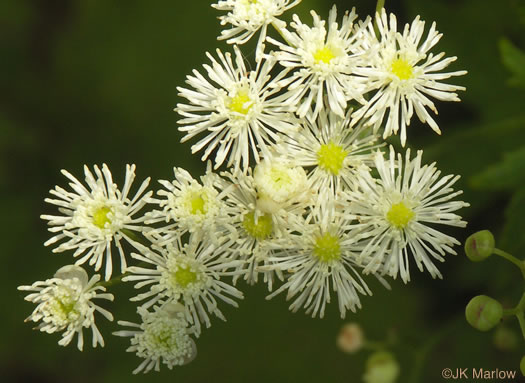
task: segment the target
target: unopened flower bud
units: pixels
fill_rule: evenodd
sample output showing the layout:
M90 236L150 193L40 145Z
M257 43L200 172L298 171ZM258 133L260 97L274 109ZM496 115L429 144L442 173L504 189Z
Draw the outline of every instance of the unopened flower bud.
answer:
M487 331L494 327L501 321L503 314L503 309L500 303L492 298L484 295L480 295L471 299L471 300L466 307L466 318L469 324L480 331Z
M384 351L380 351L371 355L367 361L366 366L366 371L362 379L367 383L394 383L398 376L400 371L399 365L394 357L391 353Z
M486 230L481 231L477 232L468 237L465 243L465 252L467 256L471 261L478 262L483 260L490 256L493 252L495 246L495 242L494 237L490 231Z
M515 332L511 329L504 326L500 326L495 330L493 340L495 347L499 349L504 351L508 351L515 350L519 345L520 340Z
M339 349L344 352L349 353L354 353L358 351L363 347L364 341L364 335L362 330L360 326L356 323L346 323L341 329L337 337L336 343Z

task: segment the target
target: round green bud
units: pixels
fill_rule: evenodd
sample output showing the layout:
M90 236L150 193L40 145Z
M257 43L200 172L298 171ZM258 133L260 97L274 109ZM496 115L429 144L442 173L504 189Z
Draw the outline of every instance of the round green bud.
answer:
M483 260L490 256L493 252L495 246L495 242L494 237L490 231L486 230L481 231L477 232L468 237L465 243L465 252L467 256L471 261L478 262Z
M480 331L487 331L494 327L501 321L503 314L503 309L500 303L492 298L484 295L480 295L471 299L466 308L466 318L469 324Z
M364 383L394 383L396 380L400 372L400 367L393 355L389 352L383 351L379 351L372 354L368 359L366 363L366 371L363 377Z
M520 362L520 369L524 377L525 375L525 356L523 356Z

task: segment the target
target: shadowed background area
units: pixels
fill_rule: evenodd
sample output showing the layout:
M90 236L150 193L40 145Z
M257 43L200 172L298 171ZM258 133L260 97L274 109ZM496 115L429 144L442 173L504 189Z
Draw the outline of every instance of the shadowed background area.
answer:
M139 181L151 175L153 188L157 189L156 179L171 179L173 166L184 167L197 177L205 170L199 155L191 156L190 143L180 144L175 105L179 102L176 87L183 85L185 76L208 61L204 52L231 48L216 39L221 29L209 1L3 0L0 4L0 171L2 258L0 289L2 296L0 374L6 382L187 382L360 382L369 350L350 356L338 350L334 341L341 326L348 321L359 322L370 340L396 339L391 348L401 366L400 382L441 382L442 368L517 369L524 349L516 319L510 318L503 323L518 339L517 346L506 350L493 344L494 332L480 333L466 325L463 315L465 305L473 295L486 294L497 298L507 307L513 307L521 296L519 271L499 258L476 264L468 261L461 248L440 267L445 279L435 280L412 265L412 283L393 282L391 292L370 279L374 296L362 298L363 309L342 320L333 301L323 320L289 312L283 294L267 302L265 287L240 285L246 296L239 309L221 306L228 322L216 321L197 341L199 355L190 365L132 377L131 373L140 360L126 351L128 340L111 336L118 325L97 320L106 342L104 349L87 347L81 354L72 344L66 348L56 345L59 336L35 332L24 320L34 308L15 287L51 277L60 266L73 262L70 253L54 254L42 244L50 236L40 215L55 213L43 200L54 185L67 185L59 170L64 169L83 179L82 165L108 164L118 185L122 185L126 163L136 163ZM441 138L413 118L408 134L410 147L423 150L425 162L437 161L444 174L460 174L464 200L473 205L461 212L469 224L466 230L444 230L462 241L472 232L487 228L495 233L498 247L524 258L525 165L525 58L516 50L525 48L525 6L518 0L487 1L481 0L386 0L387 10L397 13L399 23L411 22L418 13L429 27L433 20L444 36L433 52L459 57L450 70L466 69L470 74L450 81L468 88L460 94L463 103L437 103ZM106 305L117 319L136 320L133 306L126 300L133 295L132 287L119 285L110 290L116 295L115 305ZM332 3L322 0L305 0L285 16L288 20L295 11L308 23L310 8L326 17ZM372 14L376 3L370 0L336 1L340 13L355 6L361 19ZM242 50L249 60L253 60L253 43Z

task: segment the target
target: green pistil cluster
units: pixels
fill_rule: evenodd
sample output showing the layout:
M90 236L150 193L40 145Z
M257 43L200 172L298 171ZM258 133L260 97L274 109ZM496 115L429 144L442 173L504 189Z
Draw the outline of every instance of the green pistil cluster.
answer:
M191 197L190 199L190 203L191 207L190 210L192 215L201 214L206 214L207 211L206 206L206 202L202 194L198 193L194 193Z
M414 217L415 213L402 202L392 205L386 216L387 219L391 225L399 229L404 229L408 224Z
M316 239L314 247L313 254L321 261L327 263L334 261L340 260L341 256L341 248L339 238L329 233L326 233Z
M189 266L187 267L179 267L172 275L173 282L183 288L185 288L192 283L194 283L197 279L197 273L193 271L191 271Z
M255 223L255 216L254 212L249 212L251 213L246 214L243 220L242 224L247 233L258 240L262 240L266 239L271 235L273 230L273 226L272 219L270 214L265 214L258 217L257 223Z
M237 93L230 101L228 106L230 110L238 113L246 115L248 113L252 106L251 100L246 90L241 89ZM245 105L249 102L248 106Z
M393 60L391 66L391 72L395 75L401 80L406 80L410 79L414 77L413 72L413 67L407 61L407 60L400 58L396 58L398 59Z
M99 228L103 230L106 226L106 224L111 224L111 220L108 218L108 214L111 212L111 208L105 206L98 208L93 214L93 224Z
M336 57L336 56L332 50L329 47L325 46L324 47L317 50L314 54L314 59L317 63L322 62L326 64L330 63L331 60Z
M335 144L331 142L330 143L321 145L321 146L317 153L318 166L334 175L338 175L343 166L344 160L349 153L340 145Z

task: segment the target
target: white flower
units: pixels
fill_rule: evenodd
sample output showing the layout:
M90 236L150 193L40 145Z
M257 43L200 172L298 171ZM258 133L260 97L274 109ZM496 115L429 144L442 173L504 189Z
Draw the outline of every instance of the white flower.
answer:
M200 177L201 183L196 180L185 170L181 168L174 168L174 181L161 180L158 182L168 190L161 189L157 193L161 198L150 198L147 202L157 204L163 210L156 210L146 213L146 224L164 223L162 227L148 230L145 234L153 236L158 244L168 243L188 231L198 238L205 236L214 237L217 223L224 218L223 205L224 194L217 186L219 176L211 171L211 164L209 161L205 176Z
M283 28L284 22L278 19L285 11L300 3L301 0L221 0L216 4L212 4L212 7L222 11L228 11L228 15L220 16L221 25L231 24L233 28L222 30L220 40L226 39L229 44L237 44L241 45L245 43L261 28L258 46L259 53L263 50L263 43L265 39L268 25L272 24Z
M274 269L289 273L287 281L278 289L266 298L269 299L286 290L287 294L287 300L295 298L294 302L289 307L294 313L302 307L306 308L306 313L323 318L326 304L331 302L331 292L336 293L341 317L344 318L348 309L354 312L361 307L358 293L371 296L371 292L357 270L362 267L357 261L359 252L361 248L359 244L358 225L353 224L353 217L348 214L342 214L342 209L337 207L337 203L329 192L319 197L319 205L313 208L303 224L289 229L296 232L267 244L273 251L273 255L270 260ZM364 259L361 264L367 264Z
M227 166L245 169L249 166L250 154L259 162L259 149L265 157L268 152L268 145L278 141L281 133L286 134L297 129L295 117L284 108L281 97L269 98L280 90L275 84L287 71L282 72L272 79L270 72L274 66L274 60L258 60L256 70L248 72L239 49L235 46L234 62L230 53L223 54L220 50L216 50L220 61L207 54L213 65L203 65L211 82L197 71L193 70L193 76L188 76L186 82L192 89L178 87L179 95L187 99L190 104L178 104L176 110L183 118L179 120L179 130L187 133L180 142L184 142L201 133L208 131L208 135L192 146L192 154L205 148L202 160L206 159L214 150L218 148L214 162L217 169L229 155Z
M122 238L134 245L138 244L126 235L126 230L141 231L144 217L132 218L146 204L145 199L150 196L151 192L143 194L149 183L149 178L143 182L134 196L130 199L128 195L135 176L135 165L127 165L124 186L121 192L113 181L109 168L104 164L101 171L95 164L94 168L96 179L87 166L84 166L85 178L88 188L67 171L62 169L63 174L71 181L68 186L74 191L70 192L58 186L49 192L59 199L46 198L45 201L59 207L59 211L63 215L42 215L41 218L48 221L49 231L56 234L45 243L46 247L63 240L52 252L60 252L71 250L75 250L73 257L81 257L75 264L82 264L89 260L89 265L95 265L95 271L100 270L105 255L105 279L109 280L112 274L112 243L114 242L120 254L121 270L126 268L126 259L120 242Z
M322 110L316 119L307 118L302 130L284 139L275 149L279 154L295 164L309 169L308 176L310 188L318 192L330 188L334 193L338 190L346 188L352 185L352 180L359 168L373 165L373 154L372 150L381 145L376 143L378 137L372 133L371 129L361 125L349 127L349 117L342 118L329 111Z
M306 174L304 170L301 166L292 166L289 162L278 157L266 158L255 167L253 179L258 193L257 207L265 213L274 213L281 209L287 204L306 198L305 195L308 191Z
M404 163L400 153L395 159L395 151L391 146L389 159L385 161L382 153L376 152L375 165L379 174L379 179L374 179L369 173L363 172L357 180L358 190L350 192L348 197L352 202L352 211L358 216L361 223L368 226L363 235L370 237L361 255L365 257L372 257L372 261L365 268L364 272L387 274L396 278L399 272L404 283L410 281L409 266L410 252L420 271L425 267L434 278L442 276L431 260L445 261L443 257L446 253L457 254L451 247L460 243L456 239L435 229L435 224L465 227L466 222L453 212L470 204L460 201L451 201L463 191L453 191L452 186L460 177L449 175L440 178L440 172L436 169L435 164L421 166L422 151L418 151L414 159L410 160L410 150L407 150Z
M293 16L292 26L297 32L291 32L286 29L280 30L286 44L270 38L267 39L281 49L274 54L282 66L292 69L298 69L288 78L278 83L283 87L289 86L289 104L297 104L297 114L303 118L310 110L314 119L322 109L328 108L343 118L349 100L354 99L362 103L366 102L362 96L365 88L361 78L353 75L354 70L360 61L355 52L360 52L360 30L355 28L353 22L357 17L354 11L345 14L340 28L336 21L337 13L335 5L330 12L327 27L315 12L311 11L314 27L302 23L297 15Z
M437 32L433 23L425 40L423 36L425 23L417 17L410 25L406 24L402 34L397 31L397 23L395 15L391 13L389 20L384 9L381 15L376 15L377 26L380 34L379 40L371 23L363 36L363 44L370 53L368 57L369 62L367 67L357 68L355 72L368 78L369 89L378 89L365 106L354 114L354 121L365 119L377 130L386 118L386 124L383 136L385 138L401 130L401 142L404 147L406 140L406 129L409 125L414 111L423 123L427 122L436 133L440 134L440 129L426 109L427 107L437 114L434 104L427 96L443 101L460 101L455 91L465 89L464 87L441 83L440 81L451 77L467 74L464 70L460 71L439 73L457 58L455 57L443 58L445 53L434 54L428 52L440 39L442 35Z
M170 370L174 366L187 364L195 358L197 353L196 344L190 336L193 329L189 328L184 316L184 308L177 304L170 304L160 308L155 306L152 312L140 307L137 310L143 320L141 324L124 321L118 321L119 325L131 327L133 329L114 332L114 336L131 337L131 345L126 351L135 352L137 356L144 359L140 365L133 371L134 375L140 372L146 373L153 369L160 372L160 363L165 364Z
M93 339L92 344L94 348L99 344L104 347L104 340L95 323L95 310L112 322L113 318L111 313L92 302L93 299L105 299L113 302L113 295L108 293L99 293L105 291L104 287L95 285L101 279L98 274L89 279L85 270L75 265L69 265L61 268L55 273L54 277L45 281L38 281L29 286L19 286L17 290L33 292L25 297L25 299L38 305L26 321L40 322L35 329L48 333L63 332L62 337L58 344L62 346L67 346L78 333L77 344L78 349L82 351L84 342L83 329L89 327L92 331Z
M148 308L155 304L161 304L172 303L180 301L186 308L186 319L195 326L196 336L200 334L200 322L206 323L207 328L211 326L208 312L224 320L224 316L217 306L216 298L238 308L238 303L231 298L243 299L243 293L221 280L223 277L233 275L228 269L236 268L240 262L225 259L220 250L213 245L193 240L188 244L183 246L179 238L170 244L162 247L155 246L156 251L144 249L144 254L131 254L134 259L152 265L153 269L136 266L127 268L128 275L122 280L136 282L135 288L139 289L145 286L149 286L149 291L142 293L131 299L133 301L147 300L141 307Z
M242 260L240 267L243 273L234 277L234 283L242 275L249 284L257 283L260 273L271 291L275 277L282 279L280 271L275 272L267 267L272 264L269 260L270 254L266 244L280 237L302 212L304 208L302 203L292 200L282 204L276 202L268 197L263 196L262 201L259 197L255 182L251 174L251 168L246 174L235 172L221 172L224 184L223 189L229 190L225 197L226 209L229 219L227 224L219 225L217 236L225 239L225 243L221 247L229 258Z

